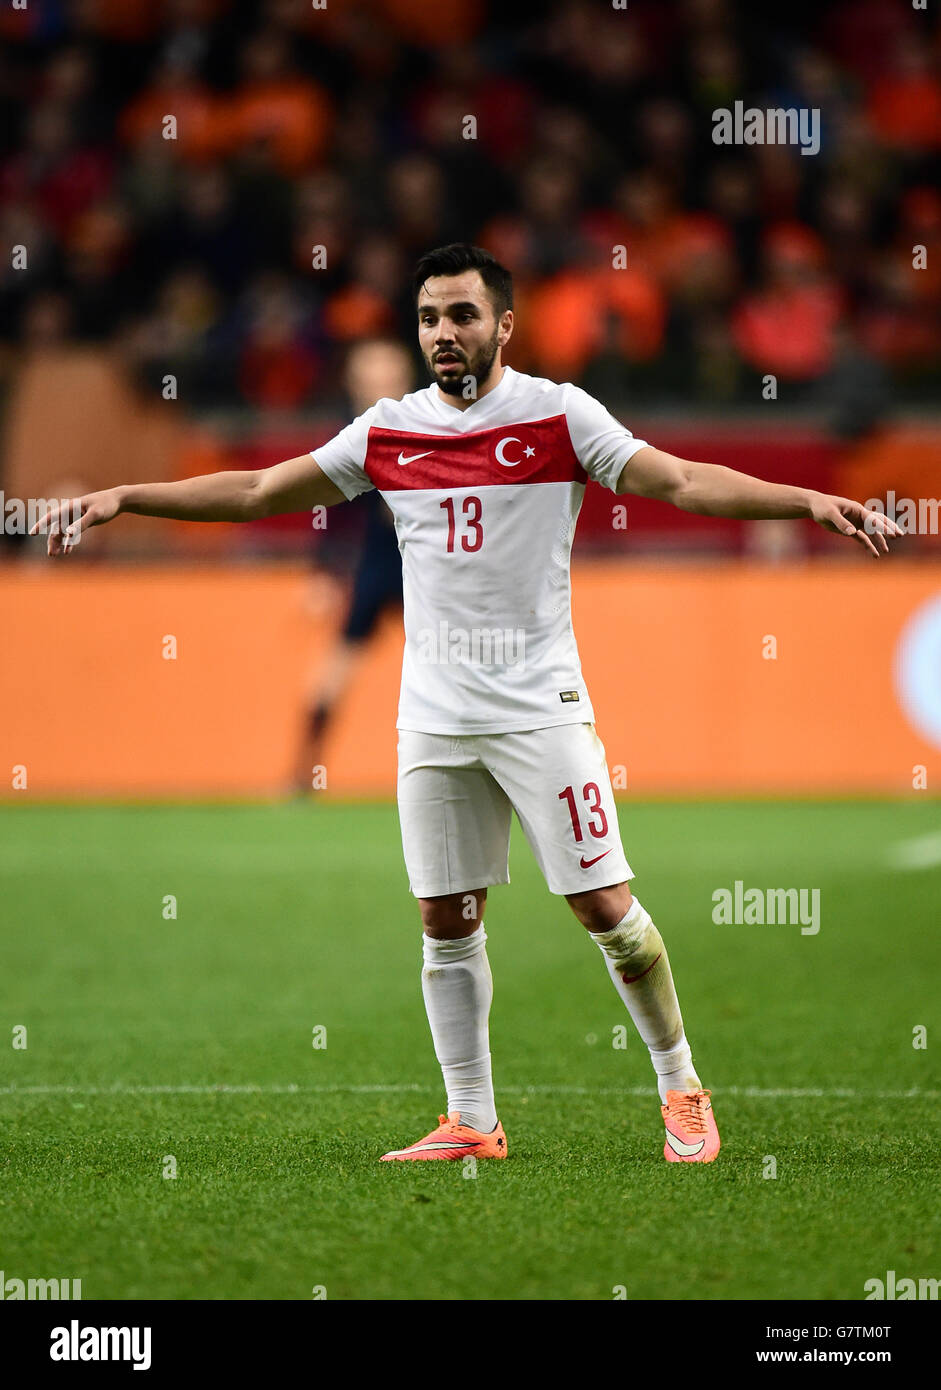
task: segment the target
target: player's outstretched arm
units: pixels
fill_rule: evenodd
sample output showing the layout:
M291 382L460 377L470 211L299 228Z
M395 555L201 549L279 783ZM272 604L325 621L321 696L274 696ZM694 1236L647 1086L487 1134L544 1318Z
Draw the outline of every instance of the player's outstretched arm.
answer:
M195 521L245 521L347 500L308 453L261 470L228 471L166 483L123 485L50 506L30 530L30 534L48 533L47 553L51 556L69 553L86 529L109 522L122 513Z
M690 512L743 519L783 519L810 518L828 530L854 539L875 556L888 551L887 537L903 536L903 529L885 514L871 511L857 501L804 488L771 483L723 466L684 460L650 446L638 450L623 468L616 491L662 500Z

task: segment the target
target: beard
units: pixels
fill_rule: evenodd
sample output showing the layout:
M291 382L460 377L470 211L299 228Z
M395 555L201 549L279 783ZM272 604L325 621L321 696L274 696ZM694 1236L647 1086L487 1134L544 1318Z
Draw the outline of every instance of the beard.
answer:
M459 365L449 369L443 377L436 368L431 357L425 357L426 366L441 391L448 395L461 396L466 388L467 377L472 377L478 386L487 379L492 369L498 350L499 327L495 327L494 332L490 340L479 349L472 359L468 359L455 348L454 355L460 359Z

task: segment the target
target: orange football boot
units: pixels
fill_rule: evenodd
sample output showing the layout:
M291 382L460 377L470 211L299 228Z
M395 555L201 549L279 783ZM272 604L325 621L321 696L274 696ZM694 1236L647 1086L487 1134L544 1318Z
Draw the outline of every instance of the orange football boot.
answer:
M461 1123L460 1112L451 1112L448 1116L440 1115L438 1128L408 1148L391 1151L383 1155L380 1161L415 1161L464 1159L468 1157L481 1158L507 1158L507 1141L502 1125L498 1122L492 1133L481 1133Z
M712 1108L710 1091L702 1090L687 1092L669 1090L661 1110L666 1130L664 1156L668 1162L713 1162L720 1148L720 1140Z

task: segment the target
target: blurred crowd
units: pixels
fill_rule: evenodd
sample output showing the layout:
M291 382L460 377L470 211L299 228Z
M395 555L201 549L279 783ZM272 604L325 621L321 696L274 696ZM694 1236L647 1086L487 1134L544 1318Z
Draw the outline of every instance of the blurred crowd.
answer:
M516 273L518 321L509 359L518 369L578 381L613 403L629 397L686 404L758 401L765 373L799 399L855 381L854 417L886 394L921 402L936 391L941 313L941 38L937 13L894 0L755 6L720 0L630 0L624 9L600 0L442 5L439 0L256 0L36 0L0 16L0 114L7 139L0 164L0 370L8 376L31 350L69 341L107 345L154 391L171 372L193 406L306 409L334 391L345 347L364 336L415 336L408 273L419 252L454 239L485 245ZM716 146L711 113L740 101L758 108L804 106L821 110L821 150L812 157L784 145ZM17 266L9 248L26 247L26 265ZM913 267L914 247L925 246L924 268Z

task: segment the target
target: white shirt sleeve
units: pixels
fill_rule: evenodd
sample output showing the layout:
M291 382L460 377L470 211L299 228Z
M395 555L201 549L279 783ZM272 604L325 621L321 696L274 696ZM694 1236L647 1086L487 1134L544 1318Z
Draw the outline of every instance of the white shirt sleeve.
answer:
M565 411L570 437L579 462L592 479L615 492L623 467L638 450L647 446L646 441L636 438L608 412L604 406L582 389L571 384L566 384Z
M368 432L371 425L375 424L379 403L366 410L326 443L310 451L314 460L331 481L351 500L375 487L365 471Z

